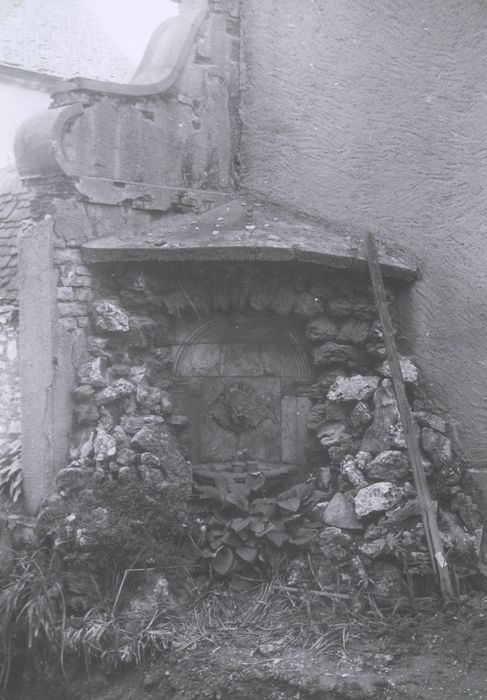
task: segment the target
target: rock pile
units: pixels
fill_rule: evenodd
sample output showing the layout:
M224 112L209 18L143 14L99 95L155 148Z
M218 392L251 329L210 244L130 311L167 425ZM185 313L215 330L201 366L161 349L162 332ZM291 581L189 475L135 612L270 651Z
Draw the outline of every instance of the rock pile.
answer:
M369 580L391 595L397 593L397 581L431 572L416 494L382 338L371 293L366 283L353 283L337 272L324 284L311 269L303 273L290 268L277 272L247 264L239 267L215 266L162 269L156 266L117 266L99 277L96 303L91 306L91 329L87 340L90 357L78 369L78 385L73 393L76 425L70 465L58 474L58 490L67 493L96 485L97 480L108 478L118 483L143 482L156 493L173 488L189 497L192 471L188 461L189 417L175 413L171 396L173 381L174 319L187 319L194 322L208 315L246 311L286 316L307 343L308 356L317 376L307 389L312 406L307 419L309 466L325 496L315 512L323 524L320 540L320 573L326 586L341 576L353 581ZM475 545L481 524L478 511L467 489L464 465L454 453L443 417L433 412L420 387L417 368L409 358L402 357L401 364L418 430L424 465L436 507L446 553L461 575L467 575L475 562Z
M432 573L417 497L397 405L392 386L388 364L383 363L367 374L346 374L346 368L337 376L337 366L323 374L315 386L315 403L307 424L316 435L325 451L327 464L319 470L318 483L328 496L315 508L325 527L320 536L319 574L324 584L331 584L344 575L347 581L368 582L380 597L402 596L405 582L409 585ZM476 551L481 533L481 521L476 504L466 492L467 484L464 463L454 454L444 418L426 410L427 402L419 398L418 371L409 358L402 358L403 373L412 401L424 466L434 501L446 555L460 577L476 571Z

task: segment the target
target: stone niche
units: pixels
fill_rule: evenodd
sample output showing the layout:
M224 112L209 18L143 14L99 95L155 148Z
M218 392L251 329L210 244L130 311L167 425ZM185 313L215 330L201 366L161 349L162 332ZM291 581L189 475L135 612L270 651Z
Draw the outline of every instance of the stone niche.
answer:
M134 262L93 265L94 277L88 344L91 358L78 369L80 384L74 393L76 401L73 460L89 455L94 448L96 461L117 476L121 468L140 478L140 456L125 452L132 430L160 415L176 438L180 452L200 475L221 471L237 472L259 469L273 476L296 474L300 478L324 463L317 429L335 431L340 442L353 441L348 429L341 430L344 409L327 403L326 394L334 380L379 365L385 359L369 285L359 274L326 270L313 264L290 263ZM117 446L96 454L97 437L101 430L113 436Z

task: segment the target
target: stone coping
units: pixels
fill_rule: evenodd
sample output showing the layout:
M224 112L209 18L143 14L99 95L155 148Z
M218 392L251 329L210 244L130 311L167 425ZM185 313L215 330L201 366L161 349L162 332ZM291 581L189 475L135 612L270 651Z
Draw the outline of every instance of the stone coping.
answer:
M261 261L287 262L298 261L318 264L326 267L350 270L365 270L367 266L365 232L312 219L289 212L283 208L248 199L235 199L200 215L168 213L142 232L129 238L109 237L90 241L82 247L84 261L88 263L143 261ZM418 264L405 250L377 240L383 274L387 277L410 282L418 276Z

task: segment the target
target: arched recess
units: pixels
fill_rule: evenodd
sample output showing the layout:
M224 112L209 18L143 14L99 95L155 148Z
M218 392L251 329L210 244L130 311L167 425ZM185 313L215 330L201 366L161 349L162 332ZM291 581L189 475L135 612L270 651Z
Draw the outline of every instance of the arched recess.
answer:
M258 463L259 467L278 465L303 465L305 461L306 421L310 403L305 394L311 379L311 370L306 352L297 332L291 328L291 323L276 316L249 312L214 316L188 328L183 320L176 332L180 342L174 347L174 368L179 406L191 419L191 458L193 463L224 466L245 460Z

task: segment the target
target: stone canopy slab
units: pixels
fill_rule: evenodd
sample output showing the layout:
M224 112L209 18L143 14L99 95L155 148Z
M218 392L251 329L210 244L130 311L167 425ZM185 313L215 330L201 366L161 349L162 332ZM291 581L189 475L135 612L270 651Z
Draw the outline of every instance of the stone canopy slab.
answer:
M199 215L170 213L162 215L158 221L133 238L104 238L88 242L81 248L86 263L145 261L261 261L290 262L295 261L318 264L326 267L348 270L366 270L365 232L343 228L325 221L318 221L288 211L280 207L248 199L238 198ZM383 275L405 281L413 281L418 275L418 263L402 248L378 242L379 254Z

